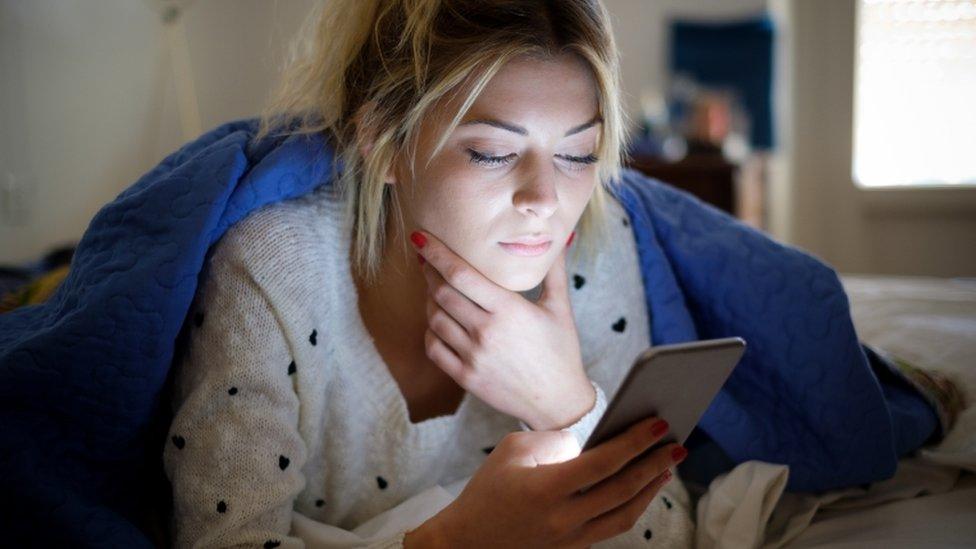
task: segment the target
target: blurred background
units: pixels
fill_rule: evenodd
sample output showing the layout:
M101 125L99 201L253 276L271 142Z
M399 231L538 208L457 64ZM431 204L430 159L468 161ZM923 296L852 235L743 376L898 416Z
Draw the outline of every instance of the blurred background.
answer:
M803 248L845 273L972 278L976 270L976 0L604 0L612 15L621 55L625 102L631 126L630 166L693 193L784 243ZM181 144L223 122L257 115L274 83L289 42L314 0L0 0L0 266L8 289L24 278L69 263L72 249L97 211Z

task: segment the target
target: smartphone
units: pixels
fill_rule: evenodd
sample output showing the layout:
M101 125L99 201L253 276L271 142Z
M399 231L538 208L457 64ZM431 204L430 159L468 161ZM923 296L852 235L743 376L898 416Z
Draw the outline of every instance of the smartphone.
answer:
M684 443L743 355L747 343L740 337L722 338L650 347L636 358L630 370L611 400L606 410L583 446L582 452L592 448L623 432L636 422L655 415L669 422L669 432L645 452L642 456L672 442Z

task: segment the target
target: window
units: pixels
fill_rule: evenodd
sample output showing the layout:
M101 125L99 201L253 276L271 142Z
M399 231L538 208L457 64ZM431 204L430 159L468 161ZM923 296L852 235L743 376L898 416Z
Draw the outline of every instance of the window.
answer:
M859 187L891 187L945 185L976 185L976 0L858 0L856 23L853 178Z

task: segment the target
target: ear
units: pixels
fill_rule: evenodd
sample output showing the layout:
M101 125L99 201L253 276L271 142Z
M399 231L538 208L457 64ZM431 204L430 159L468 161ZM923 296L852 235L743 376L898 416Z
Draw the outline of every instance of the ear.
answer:
M363 117L375 107L375 100L371 100L366 102L358 108L354 119L356 130L357 141L359 148L360 155L364 158L368 156L372 149L375 141L375 136L371 130L362 123ZM397 180L394 167L391 165L384 180L388 184L395 184Z

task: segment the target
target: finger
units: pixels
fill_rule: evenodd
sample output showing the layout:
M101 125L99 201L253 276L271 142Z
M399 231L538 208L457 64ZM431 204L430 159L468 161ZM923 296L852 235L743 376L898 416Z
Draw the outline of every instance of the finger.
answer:
M659 419L652 417L637 422L626 430L613 438L581 453L579 457L563 465L565 478L572 480L567 487L573 493L596 484L614 474L661 439L667 431L656 434L651 429Z
M655 478L626 503L585 523L573 537L584 543L590 544L619 535L632 529L634 525L660 490L671 479L670 470Z
M428 325L431 331L449 347L462 362L467 358L471 343L471 339L466 330L461 326L428 295L426 303Z
M550 268L542 283L543 288L537 303L551 310L559 308L569 307L568 286L567 275L565 265L567 250L565 246Z
M465 389L468 389L463 381L466 377L464 373L465 367L463 363L455 353L429 328L425 332L425 345L426 355L440 368Z
M670 452L679 445L675 443L661 447L645 457L632 461L620 471L583 493L573 497L566 511L578 524L594 518L620 506L634 497L643 487L668 470L674 463Z
M432 267L425 265L422 269L427 282L428 293L438 305L470 334L476 326L482 325L487 319L488 313L462 293L452 286Z
M418 251L432 267L438 271L447 283L454 287L483 309L490 312L497 310L500 304L511 297L512 292L495 284L445 245L438 239L426 231L415 231L410 237ZM419 248L416 243L425 241ZM420 240L415 236L420 235Z

